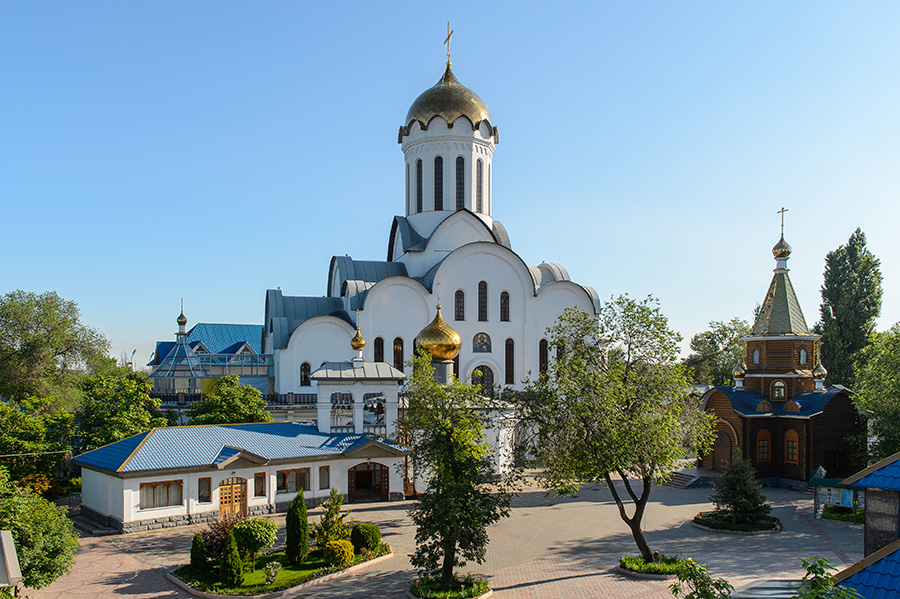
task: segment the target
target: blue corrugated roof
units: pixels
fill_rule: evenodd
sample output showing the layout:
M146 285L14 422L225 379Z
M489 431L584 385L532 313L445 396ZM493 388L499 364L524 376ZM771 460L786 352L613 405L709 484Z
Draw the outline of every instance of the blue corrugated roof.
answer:
M215 465L244 450L268 460L290 459L342 454L374 440L393 448L405 451L404 447L382 438L363 434L328 434L319 432L315 424L310 422L291 422L159 428L95 450L77 457L75 461L83 465L124 472L208 466ZM147 440L135 451L145 436Z
M186 339L187 344L194 350L200 342L213 354L222 354L235 353L245 342L258 354L262 354L262 339L263 325L255 325L210 323L198 323L187 332ZM159 365L177 344L173 341L157 341L156 346L156 352L150 365Z
M797 403L800 409L799 414L792 412L784 412L783 407L786 402L773 401L757 392L745 390L737 390L730 386L721 386L715 387L729 397L734 410L742 415L748 415L757 414L756 409L757 404L765 398L773 405L772 415L789 415L812 416L821 413L829 401L836 395L848 390L842 386L835 385L825 390L803 393L789 399Z
M855 573L839 583L839 586L854 588L866 599L892 599L900 596L900 550L900 544L894 550Z
M892 463L887 464L868 474L849 486L860 488L876 488L886 490L900 491L900 460L897 460Z

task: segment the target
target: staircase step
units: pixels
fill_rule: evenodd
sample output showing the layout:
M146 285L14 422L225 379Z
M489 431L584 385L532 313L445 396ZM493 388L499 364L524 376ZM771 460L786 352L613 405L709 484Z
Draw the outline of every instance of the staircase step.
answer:
M684 489L686 488L699 479L699 476L687 474L682 472L672 472L667 482L663 483L663 485L671 488Z
M102 536L118 534L118 531L112 528L103 526L81 515L78 515L71 518L74 527L80 531L85 535L98 536Z

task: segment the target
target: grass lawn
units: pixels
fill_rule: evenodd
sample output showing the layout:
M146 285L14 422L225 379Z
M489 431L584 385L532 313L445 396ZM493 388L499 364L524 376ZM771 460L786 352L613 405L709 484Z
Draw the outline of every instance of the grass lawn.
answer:
M854 509L849 507L826 505L823 511L823 518L854 523L863 523L865 518L865 512L864 508L858 508L854 517Z
M440 580L427 578L420 579L410 584L410 589L413 594L421 599L469 599L479 597L490 590L486 581L470 577L460 578L455 576L448 591L440 591Z
M226 588L219 582L217 568L212 567L205 571L197 572L188 565L173 571L173 575L195 588L209 592L226 595L253 595L267 593L287 588L345 568L328 566L325 562L322 549L315 549L310 552L305 562L299 566L289 565L285 553L281 551L257 556L255 571L250 572L249 567L245 567L244 585L234 588ZM264 570L267 563L276 561L282 564L273 585L266 584ZM382 544L380 550L369 555L376 558L389 552L389 546ZM360 554L355 554L352 565L367 561L366 557Z

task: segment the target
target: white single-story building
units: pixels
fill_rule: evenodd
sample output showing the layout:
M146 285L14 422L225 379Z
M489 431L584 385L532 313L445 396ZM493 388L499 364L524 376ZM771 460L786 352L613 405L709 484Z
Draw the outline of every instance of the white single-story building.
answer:
M83 454L74 460L82 469L82 514L104 525L126 532L200 523L231 513L254 515L286 511L289 503L299 490L303 490L307 505L312 506L329 496L332 486L345 495L349 502L399 500L404 498L402 466L409 449L373 433L322 433L314 422L269 423L193 426L157 428Z

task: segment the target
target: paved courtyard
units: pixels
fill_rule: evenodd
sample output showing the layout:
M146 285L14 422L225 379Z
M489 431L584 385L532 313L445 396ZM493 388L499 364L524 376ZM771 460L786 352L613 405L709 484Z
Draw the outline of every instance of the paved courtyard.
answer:
M497 599L616 597L672 598L665 582L631 580L612 572L620 555L636 553L635 545L607 490L599 487L585 487L573 498L545 497L543 491L531 484L515 499L511 517L492 527L486 563L471 565L466 570L489 578ZM660 487L653 489L644 524L646 537L654 551L692 557L708 567L714 576L727 578L737 589L760 579L801 577L799 557L824 556L840 569L862 558L863 526L812 518L812 495L774 488L764 489L785 529L778 535L745 536L708 533L691 526L688 521L699 511L710 509L708 488L682 490ZM47 588L26 593L32 599L60 599L69 597L190 598L164 578L165 573L187 562L192 535L204 527L195 526L117 536L83 538L74 570ZM405 513L411 502L350 505L355 520L375 522L382 528L384 540L392 546L396 556L350 575L312 586L292 596L316 599L339 597L351 599L402 598L414 573L407 556L414 550L414 528ZM275 518L280 527L279 543L283 543L284 516ZM317 517L320 510L311 510L310 517Z

